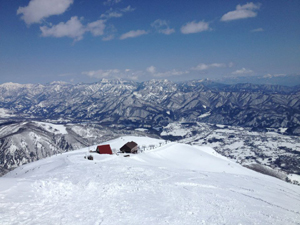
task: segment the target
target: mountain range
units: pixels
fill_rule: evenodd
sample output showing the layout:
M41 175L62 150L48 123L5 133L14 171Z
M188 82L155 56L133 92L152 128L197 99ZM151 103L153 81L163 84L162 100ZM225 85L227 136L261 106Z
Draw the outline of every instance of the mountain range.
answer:
M144 82L138 82L122 80L103 80L92 84L72 84L61 82L55 82L43 85L39 84L21 84L7 83L0 85L0 175L18 166L50 156L85 147L125 135L151 136L196 145L207 145L212 147L219 153L253 169L264 171L281 179L289 179L299 184L300 166L299 142L300 126L300 86L288 87L283 86L244 84L227 85L213 82L209 80L201 80L176 83L166 80L152 80Z
M7 83L0 85L0 108L5 109L14 119L27 118L38 120L43 120L47 119L64 122L81 122L92 121L104 125L125 125L135 127L150 127L155 128L167 125L168 123L184 119L188 121L206 122L215 124L234 125L250 127L261 129L268 127L277 128L281 127L288 128L287 133L296 135L300 133L300 86L289 87L274 85L266 85L244 84L228 85L216 83L208 80L200 80L177 83L166 80L152 80L144 82L136 82L117 79L113 80L102 79L101 81L91 84L72 84L60 82L54 82L46 85L36 84L21 84Z

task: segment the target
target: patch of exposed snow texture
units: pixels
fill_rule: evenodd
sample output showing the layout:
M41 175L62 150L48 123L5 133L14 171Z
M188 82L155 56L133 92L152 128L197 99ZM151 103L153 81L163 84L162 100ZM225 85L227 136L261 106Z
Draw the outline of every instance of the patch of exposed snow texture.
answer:
M142 128L137 128L134 130L144 132L148 131L148 129Z
M40 122L34 122L36 123L43 127L46 130L52 133L57 134L68 134L68 133L65 126L63 125L54 124L50 123Z
M182 136L182 137L187 135L191 135L191 133L188 129L181 127L181 123L180 122L176 122L171 124L170 124L164 128L164 131L159 135L164 136L170 135L175 136Z
M8 118L14 116L13 114L10 110L2 108L0 108L0 118Z
M285 133L286 132L288 128L279 128L279 129L281 133Z
M210 116L211 114L212 113L208 112L201 115L197 117L201 118L204 118Z
M300 218L299 208L300 200L300 188L277 179L263 175L247 169L233 162L215 156L213 150L207 147L194 147L186 144L164 143L160 140L148 138L124 137L104 143L118 149L128 141L135 141L140 145L155 145L155 149L125 158L122 154L116 155L100 155L92 152L94 160L90 161L83 157L88 154L88 148L55 156L22 166L9 173L0 179L0 212L1 224L99 224L103 225L114 224L157 224L188 225L214 224L299 224Z

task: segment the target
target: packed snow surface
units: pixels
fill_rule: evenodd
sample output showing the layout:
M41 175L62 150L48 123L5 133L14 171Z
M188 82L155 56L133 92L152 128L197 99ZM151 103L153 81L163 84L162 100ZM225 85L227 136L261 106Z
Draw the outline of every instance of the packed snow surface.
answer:
M300 187L272 178L247 169L219 155L209 147L197 147L184 144L170 143L160 140L143 137L123 137L106 143L117 149L128 141L135 141L141 146L145 146L146 151L126 158L123 154L115 155L102 155L88 152L88 148L54 156L22 166L0 178L0 224L98 224L104 225L115 224L170 224L174 225L211 224L299 224L300 218ZM83 157L90 154L94 155L94 160L88 160Z

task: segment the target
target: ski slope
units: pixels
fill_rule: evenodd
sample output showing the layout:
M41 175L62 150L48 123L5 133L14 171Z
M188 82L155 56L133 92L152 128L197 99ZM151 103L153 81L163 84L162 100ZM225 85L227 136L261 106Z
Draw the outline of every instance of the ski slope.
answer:
M199 147L175 143L166 143L161 140L143 137L123 137L103 144L110 144L112 148L118 149L128 141L135 141L141 146L156 145L155 149L145 151L140 154L123 157L123 154L115 155L101 155L94 153L88 153L89 148L94 150L95 146L51 157L22 166L0 178L0 224L95 224L99 225L124 224L170 224L174 225L225 224L299 224L300 218L300 187L282 181L275 178L263 175L247 169L219 155L212 149L208 147ZM93 162L83 157L90 154L94 156Z

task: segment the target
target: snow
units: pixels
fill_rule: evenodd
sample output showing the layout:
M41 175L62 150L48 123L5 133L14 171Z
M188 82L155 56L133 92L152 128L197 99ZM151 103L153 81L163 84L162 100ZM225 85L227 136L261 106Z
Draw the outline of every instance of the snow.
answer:
M41 126L48 131L53 133L56 134L68 134L68 133L65 126L63 125L54 124L50 123L42 122L34 122L37 124Z
M133 96L134 95L138 98L142 98L142 95L137 92L133 92Z
M239 141L235 142L231 144L226 146L228 148L233 149L237 149L243 146L244 145L244 141Z
M199 116L197 117L199 118L204 118L210 116L211 114L212 113L208 112L203 114Z
M191 134L190 130L186 128L183 128L180 123L171 123L173 124L168 124L165 128L163 132L162 131L160 135L163 136L171 135L174 136L181 136L183 137L187 135Z
M8 118L14 116L13 114L10 110L2 108L0 108L0 118Z
M299 183L300 185L300 175L294 174L289 174L288 177L292 182L295 181Z
M144 132L148 131L148 129L144 128L137 128L134 130Z
M279 131L282 133L286 132L288 128L279 128Z
M0 178L0 212L1 224L99 224L103 225L114 224L175 224L196 224L299 224L300 218L299 206L300 202L300 186L293 185L271 177L256 173L224 158L210 148L174 143L167 143L162 140L144 137L131 137L121 138L103 143L117 149L129 141L134 141L141 145L155 145L155 149L127 157L122 154L116 155L100 155L95 153L89 153L87 148L54 156L22 166ZM95 160L89 161L83 157L89 154L93 154Z

